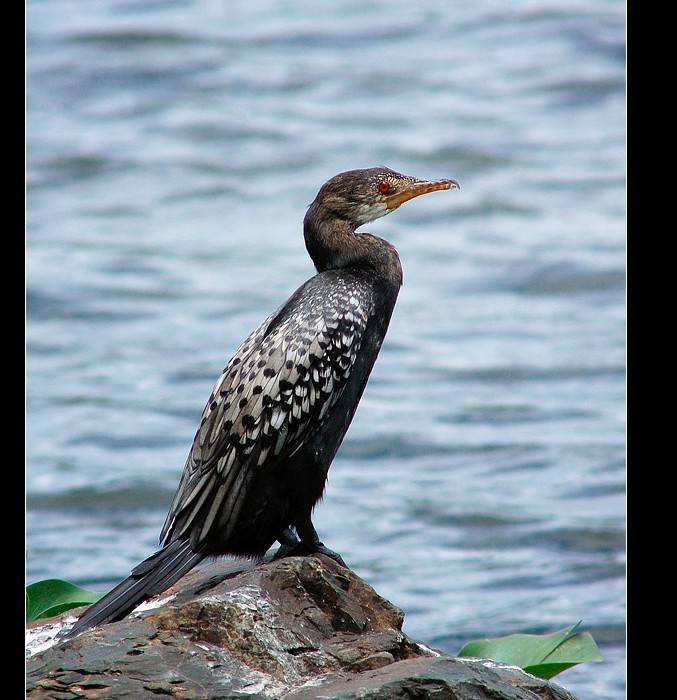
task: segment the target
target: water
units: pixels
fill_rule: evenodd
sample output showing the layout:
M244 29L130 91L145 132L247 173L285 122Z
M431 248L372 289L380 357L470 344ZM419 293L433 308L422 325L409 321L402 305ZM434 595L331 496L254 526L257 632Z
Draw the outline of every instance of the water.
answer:
M382 164L418 177L456 177L462 190L427 195L368 227L398 245L406 278L384 347L350 431L330 472L328 491L314 518L320 534L364 578L406 613L405 631L451 653L469 639L520 632L550 632L578 622L596 638L606 661L570 668L555 680L586 700L614 700L625 696L625 185L624 4L616 0L499 3L379 2L139 2L107 0L91 3L29 1L26 6L27 107L26 420L27 581L56 576L104 591L153 550L205 401L223 365L248 332L313 272L301 236L301 218L322 182L341 170Z

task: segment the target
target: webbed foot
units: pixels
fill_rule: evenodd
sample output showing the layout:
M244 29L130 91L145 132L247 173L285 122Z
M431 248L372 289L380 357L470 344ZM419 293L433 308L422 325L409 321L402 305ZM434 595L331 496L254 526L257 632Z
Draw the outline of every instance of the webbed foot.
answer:
M307 556L316 553L320 553L332 559L342 566L348 568L342 557L336 552L328 548L320 541L316 531L309 519L306 523L296 527L296 533L290 528L286 528L278 539L280 546L274 555L272 560L276 560L290 556Z

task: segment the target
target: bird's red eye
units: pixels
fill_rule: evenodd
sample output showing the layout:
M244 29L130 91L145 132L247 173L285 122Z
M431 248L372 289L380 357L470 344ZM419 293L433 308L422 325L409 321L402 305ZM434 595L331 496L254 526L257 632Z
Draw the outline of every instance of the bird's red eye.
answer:
M383 194L387 193L390 189L390 183L386 181L381 181L378 186L379 191Z

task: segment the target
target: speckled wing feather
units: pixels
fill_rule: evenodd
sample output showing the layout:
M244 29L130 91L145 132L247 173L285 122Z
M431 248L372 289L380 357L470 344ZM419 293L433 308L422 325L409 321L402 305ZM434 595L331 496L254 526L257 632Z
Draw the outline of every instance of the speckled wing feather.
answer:
M237 350L217 381L205 409L179 485L160 537L168 542L189 535L194 549L198 549L214 527L218 527L218 540L225 542L236 524L244 498L257 470L292 456L310 435L319 429L345 387L357 356L367 323L374 306L373 291L356 276L331 273L332 285L321 284L322 274L312 278L295 293L286 304L262 323Z

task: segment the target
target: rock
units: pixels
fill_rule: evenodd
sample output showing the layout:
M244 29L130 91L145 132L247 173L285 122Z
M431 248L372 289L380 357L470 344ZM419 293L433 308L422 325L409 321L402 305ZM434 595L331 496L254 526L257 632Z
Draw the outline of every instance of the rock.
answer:
M54 636L73 622L75 610L56 618L38 621L29 627L29 655L26 663L27 697L31 700L113 699L118 700L157 700L161 697L196 700L243 698L287 700L397 700L401 699L470 700L577 700L569 692L554 684L536 678L514 667L483 660L463 659L429 649L402 633L403 613L352 572L324 556L291 558L256 565L222 561L194 570L161 597L141 607L126 619L85 632L73 638L55 642Z

